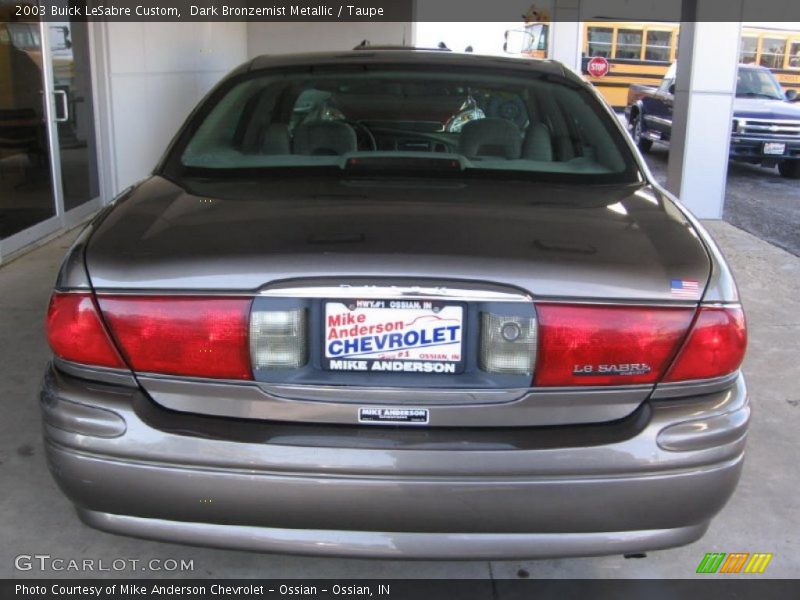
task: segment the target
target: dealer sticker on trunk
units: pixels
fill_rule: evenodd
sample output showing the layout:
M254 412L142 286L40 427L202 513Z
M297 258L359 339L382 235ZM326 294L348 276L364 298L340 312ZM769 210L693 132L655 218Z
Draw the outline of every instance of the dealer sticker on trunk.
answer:
M325 303L324 322L324 365L328 370L379 373L453 374L463 371L463 334L464 308L461 304L422 300L393 300L356 299L352 300L332 300Z
M429 424L429 409L417 408L391 407L363 407L359 409L359 422L362 423L406 424Z

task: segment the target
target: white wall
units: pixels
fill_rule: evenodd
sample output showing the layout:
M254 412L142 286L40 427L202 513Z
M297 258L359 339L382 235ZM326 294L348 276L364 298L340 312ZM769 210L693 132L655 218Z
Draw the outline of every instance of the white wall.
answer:
M109 22L103 24L106 54L102 61L108 77L108 114L104 120L109 126L108 134L110 189L114 193L147 176L188 114L207 91L231 69L250 58L261 54L340 50L349 50L367 38L372 44L411 45L413 32L409 23L230 23Z
M110 22L105 24L109 102L110 143L112 156L110 162L112 189L118 191L146 176L153 168L173 136L199 100L224 74L247 59L247 33L245 23L230 23Z
M444 42L450 49L456 52L463 52L467 46L472 46L474 54L505 55L503 47L505 40L505 32L510 29L522 29L522 21L518 22L414 22L414 29L415 45L421 47L436 48L440 42Z
M412 28L410 23L394 22L325 22L291 23L249 22L247 26L247 51L249 58L264 54L274 54L323 51L339 51L350 50L367 38L372 45L412 45Z

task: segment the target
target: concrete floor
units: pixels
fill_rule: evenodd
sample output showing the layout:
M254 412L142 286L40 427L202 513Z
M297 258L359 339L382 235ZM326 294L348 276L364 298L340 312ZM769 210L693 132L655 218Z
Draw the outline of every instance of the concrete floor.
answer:
M407 578L611 578L692 577L705 552L771 552L775 555L763 577L797 577L800 573L800 445L796 444L800 423L800 351L800 259L724 222L708 224L730 260L741 287L750 327L750 350L745 364L754 410L748 457L739 489L702 540L687 547L651 553L648 558L628 560L616 557L557 560L490 562L418 562L327 559L249 553L198 548L119 537L89 529L80 522L49 476L43 456L37 395L41 375L50 356L43 335L43 315L61 257L75 234L63 236L0 269L0 399L3 417L0 422L0 526L3 542L0 548L0 577L92 576L82 572L14 571L14 557L20 554L43 554L68 559L193 559L195 577L322 578L366 577ZM99 575L133 577L171 575L127 570Z

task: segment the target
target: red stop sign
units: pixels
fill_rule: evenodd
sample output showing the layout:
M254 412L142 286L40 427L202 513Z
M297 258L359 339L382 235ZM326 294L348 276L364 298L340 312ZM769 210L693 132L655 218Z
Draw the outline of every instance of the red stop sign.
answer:
M604 77L609 71L609 64L606 58L599 56L590 58L587 66L587 70L590 75L594 77Z

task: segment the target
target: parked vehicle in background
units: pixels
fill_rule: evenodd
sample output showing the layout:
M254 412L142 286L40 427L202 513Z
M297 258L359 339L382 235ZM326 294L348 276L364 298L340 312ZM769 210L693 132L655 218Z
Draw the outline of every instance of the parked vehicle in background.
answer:
M766 68L749 65L739 65L730 146L730 159L771 168L777 166L782 176L792 178L800 178L800 105L796 104L798 97L794 90L784 92L770 71ZM671 135L676 65L673 65L658 87L635 85L631 86L625 111L629 129L634 141L641 151L646 152L650 150L654 142L669 143Z
M582 73L600 92L611 106L620 109L625 108L628 89L632 84L649 85L663 77L678 55L679 24L666 22L588 21L583 26ZM740 62L769 68L784 89L800 92L800 31L761 27L743 27L740 55ZM550 25L531 22L526 24L527 29L537 29L534 41L524 53L535 58L546 58L547 39ZM609 62L609 73L601 77L592 76L586 66L592 57L603 57Z
M53 476L88 524L108 531L170 541L268 551L375 557L495 558L639 553L698 540L734 491L742 469L750 408L741 366L746 344L744 315L730 271L710 236L682 205L651 180L625 129L585 81L559 63L451 53L369 48L359 52L258 57L229 74L187 119L152 176L125 193L92 221L65 258L48 310L47 333L54 355L41 392L47 456Z

